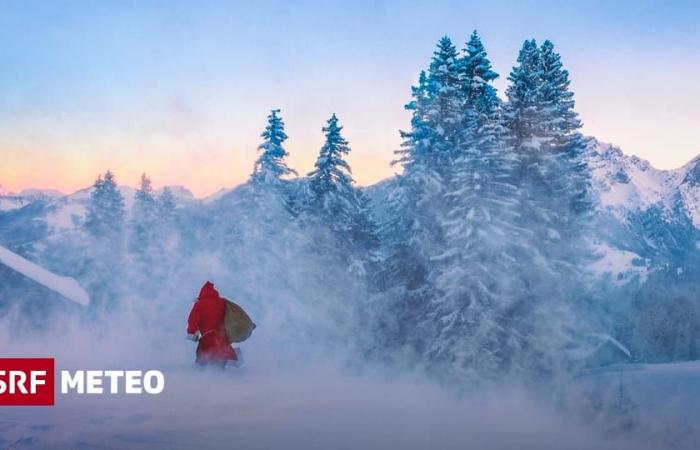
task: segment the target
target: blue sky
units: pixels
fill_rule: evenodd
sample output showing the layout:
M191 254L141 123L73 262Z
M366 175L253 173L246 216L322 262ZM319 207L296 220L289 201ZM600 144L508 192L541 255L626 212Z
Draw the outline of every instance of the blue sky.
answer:
M180 2L174 1L106 2L5 1L0 21L0 155L9 162L0 164L0 185L14 189L32 186L73 190L90 183L97 173L111 167L123 183L135 184L141 171L150 173L156 184L185 184L201 195L244 181L251 168L268 109L280 107L288 128L290 163L302 173L310 169L323 139L319 130L331 113L338 113L353 151L350 160L359 183L372 183L396 171L388 165L400 141L397 130L408 125L408 114L402 110L418 72L427 65L437 39L447 33L461 48L473 29L479 29L496 70L502 75L496 86L502 91L523 39L552 39L570 73L585 132L619 145L665 169L679 166L700 152L697 125L700 121L700 2L595 1L473 2L408 1L284 2Z

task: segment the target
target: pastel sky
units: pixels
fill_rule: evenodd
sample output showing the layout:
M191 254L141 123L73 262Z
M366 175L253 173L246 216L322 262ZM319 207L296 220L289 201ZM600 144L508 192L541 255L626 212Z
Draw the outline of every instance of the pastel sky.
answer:
M287 125L290 165L302 173L309 171L322 143L321 127L333 111L339 116L353 150L350 159L356 180L364 186L396 172L389 164L400 141L398 130L407 128L409 116L403 109L419 71L427 65L437 39L447 33L461 48L473 29L478 29L500 78L496 84L502 94L523 39L552 39L569 71L585 132L651 161L657 168L677 168L700 152L700 1L437 1L210 1L26 1L3 2L0 26L0 185L15 191L28 187L57 188L67 193L90 184L99 172L112 168L121 183L135 185L143 170L153 178L155 185L184 184L199 197L244 181L250 173L269 108L280 108Z

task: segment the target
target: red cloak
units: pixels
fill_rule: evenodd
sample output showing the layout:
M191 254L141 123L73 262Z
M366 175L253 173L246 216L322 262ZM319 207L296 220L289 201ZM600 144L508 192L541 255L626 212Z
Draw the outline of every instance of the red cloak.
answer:
M187 334L194 335L198 330L201 334L196 353L196 360L197 364L224 363L229 360L236 360L237 356L235 351L227 341L224 325L224 316L226 305L224 300L211 282L207 281L201 289L198 299L194 304L188 318Z

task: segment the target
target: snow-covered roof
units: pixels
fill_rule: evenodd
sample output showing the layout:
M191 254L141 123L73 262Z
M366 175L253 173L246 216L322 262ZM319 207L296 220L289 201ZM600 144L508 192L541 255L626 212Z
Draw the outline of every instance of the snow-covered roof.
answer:
M30 279L60 294L64 297L72 301L82 305L88 305L90 302L89 295L79 284L75 279L54 274L46 269L37 265L21 256L1 246L0 247L0 263L12 269Z

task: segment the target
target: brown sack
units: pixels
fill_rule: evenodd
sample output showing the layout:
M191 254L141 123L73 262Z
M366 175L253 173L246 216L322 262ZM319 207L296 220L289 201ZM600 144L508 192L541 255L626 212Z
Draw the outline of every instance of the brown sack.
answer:
M230 301L225 299L226 305L224 320L225 330L229 344L242 342L249 338L256 326L245 311L238 305Z

